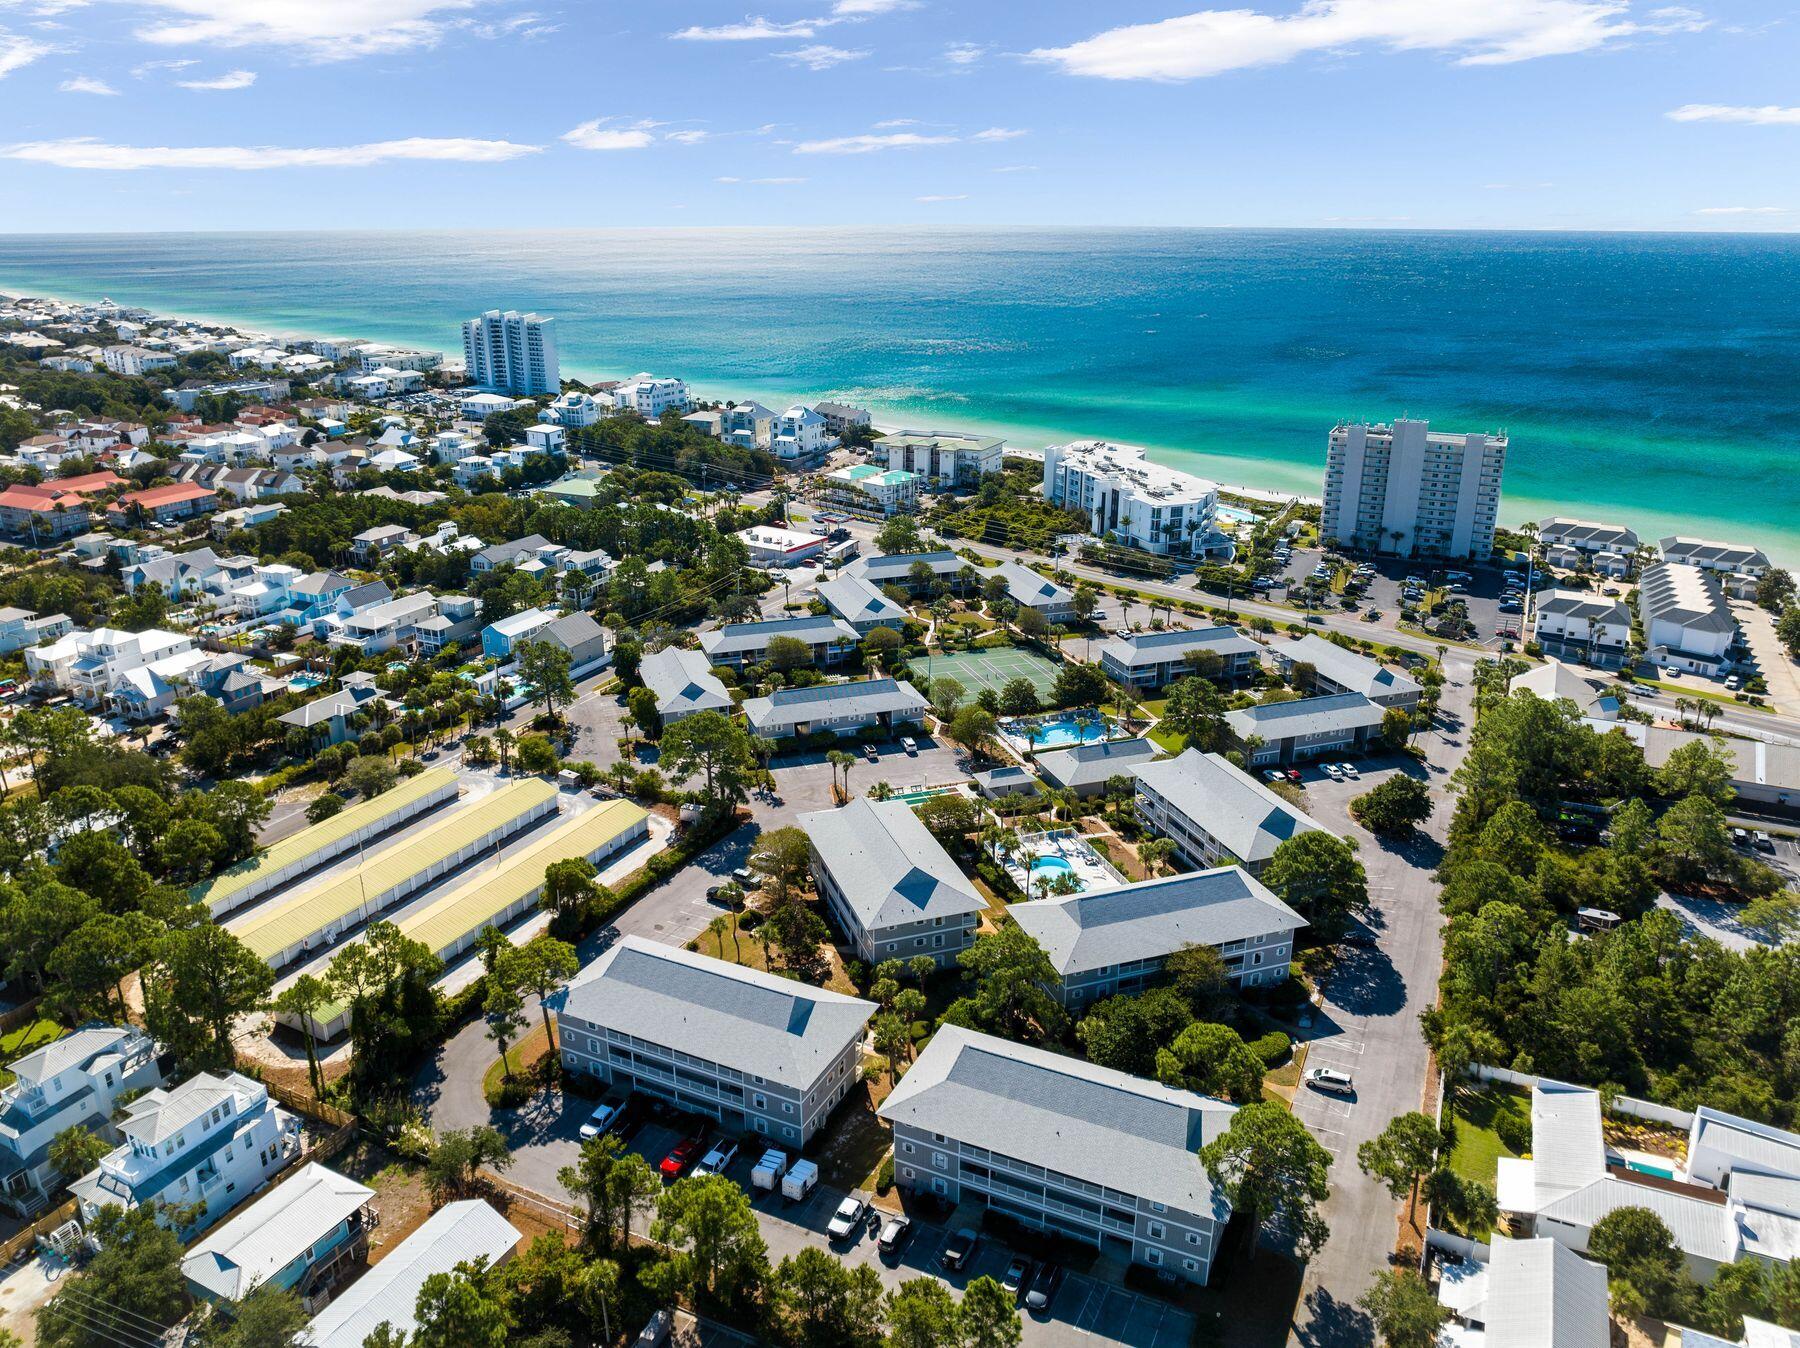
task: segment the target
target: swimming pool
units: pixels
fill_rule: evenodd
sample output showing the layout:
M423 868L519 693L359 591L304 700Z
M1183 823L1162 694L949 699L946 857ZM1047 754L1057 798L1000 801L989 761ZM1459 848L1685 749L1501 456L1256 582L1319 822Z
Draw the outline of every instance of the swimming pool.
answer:
M288 681L289 690L297 692L306 691L321 685L324 681L321 677L313 674L302 673L293 675Z
M1254 512L1236 507L1221 505L1216 508L1215 518L1222 523L1234 523L1239 524L1252 521L1257 518Z
M1654 1165L1641 1161L1627 1158L1625 1162L1626 1168L1632 1171L1661 1179L1673 1181L1675 1177L1675 1172L1672 1168Z
M1060 856L1050 856L1036 859L1031 866L1030 875L1034 881L1041 877L1046 877L1053 880L1059 875L1074 872L1071 862Z
M1010 743L1022 750L1028 746L1040 751L1059 749L1100 742L1115 737L1116 726L1109 719L1091 708L1044 718L1003 722L1001 728ZM1028 733L1029 726L1036 726L1036 735Z

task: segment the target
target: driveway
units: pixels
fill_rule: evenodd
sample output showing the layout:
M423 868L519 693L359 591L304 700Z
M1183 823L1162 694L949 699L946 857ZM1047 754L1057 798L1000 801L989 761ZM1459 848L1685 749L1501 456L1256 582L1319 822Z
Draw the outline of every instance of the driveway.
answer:
M1790 658L1776 636L1773 616L1756 604L1743 601L1733 601L1730 606L1753 653L1757 669L1763 676L1768 688L1768 701L1777 711L1790 716L1800 716L1800 665Z
M1373 1326L1354 1302L1387 1264L1397 1230L1397 1205L1384 1186L1361 1173L1355 1162L1359 1144L1376 1136L1394 1115L1423 1108L1428 1052L1419 1032L1419 1013L1435 1001L1441 958L1441 918L1435 874L1452 811L1446 781L1463 755L1472 705L1471 656L1453 650L1436 726L1416 741L1426 754L1424 766L1408 759L1365 760L1358 781L1334 782L1314 770L1308 770L1308 810L1322 825L1355 840L1368 876L1374 912L1368 930L1373 945L1348 947L1327 983L1310 1037L1307 1065L1337 1067L1355 1078L1356 1093L1347 1099L1301 1089L1293 1110L1333 1156L1331 1195L1320 1211L1334 1234L1306 1271L1291 1342L1311 1348L1346 1348L1373 1342ZM1348 802L1400 770L1425 778L1437 807L1423 834L1404 844L1380 841L1348 816Z

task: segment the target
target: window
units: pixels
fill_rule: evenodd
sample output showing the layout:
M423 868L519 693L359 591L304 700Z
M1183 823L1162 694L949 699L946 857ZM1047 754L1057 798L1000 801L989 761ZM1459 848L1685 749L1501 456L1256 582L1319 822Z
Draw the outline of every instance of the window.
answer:
M793 1111L793 1106L791 1102L783 1102L782 1106L784 1114L792 1115Z
M945 1153L939 1152L932 1152L932 1159L933 1167L941 1170L947 1168L947 1157Z
M947 1182L942 1178L934 1178L932 1186L933 1190L936 1194L942 1195L947 1193Z
M1186 1236L1187 1243L1194 1246L1200 1246L1202 1243L1202 1236L1196 1232L1188 1232Z
M1187 1271L1192 1272L1198 1271L1198 1261L1188 1258L1183 1261L1184 1267Z
M1163 1239L1165 1236L1165 1227L1163 1223L1151 1221L1148 1226L1148 1234L1151 1239Z
M1159 1213L1165 1213L1167 1210L1166 1204L1160 1202L1152 1201L1151 1205L1152 1211Z
M1148 1249L1145 1253L1146 1262L1153 1266L1160 1266L1163 1261L1162 1251L1154 1249Z
M914 1154L915 1150L914 1144L909 1141L902 1143L900 1149L903 1154L909 1155Z
M765 1095L756 1092L752 1097L752 1104L754 1108L761 1110L767 1108L767 1099Z

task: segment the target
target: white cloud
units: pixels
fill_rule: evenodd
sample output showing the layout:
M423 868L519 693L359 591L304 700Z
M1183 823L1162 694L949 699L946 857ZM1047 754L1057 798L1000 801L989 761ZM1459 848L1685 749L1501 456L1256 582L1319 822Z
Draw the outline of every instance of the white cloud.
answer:
M922 203L943 203L969 200L968 194L929 194L916 197L916 201Z
M911 132L897 132L884 135L866 134L802 142L795 146L795 154L860 154L892 149L906 149L957 143L958 137L946 135L923 135Z
M837 65L863 59L870 55L869 50L851 50L823 44L812 44L807 46L778 54L780 58L796 65L803 65L814 71L822 71Z
M257 76L253 71L239 69L211 79L184 81L178 81L179 86L190 90L205 91L232 91L247 88L255 83Z
M830 11L833 15L842 18L863 18L919 8L918 0L837 0Z
M979 61L989 49L986 45L970 42L958 42L947 45L943 54L943 59L952 65L961 66L971 65Z
M1712 122L1759 125L1800 125L1800 107L1766 106L1737 106L1689 103L1666 114L1669 119L1680 122Z
M969 139L975 142L997 142L1013 140L1029 134L1025 130L995 127L986 129L972 135Z
M230 146L144 147L106 143L90 137L0 145L0 157L78 169L122 171L149 169L207 169L249 171L289 168L355 168L399 160L495 163L537 153L541 147L500 140L418 137L363 144L326 147Z
M749 41L791 38L811 38L817 35L818 26L828 26L830 21L806 20L777 23L761 17L750 17L739 23L714 26L693 26L670 34L674 39L693 41Z
M136 32L140 39L158 46L278 47L314 61L327 62L431 46L467 21L458 16L474 7L476 0L384 0L377 6L362 0L114 0L131 4L144 15Z
M560 139L576 148L591 151L614 151L646 148L655 141L652 130L660 124L646 119L626 123L617 117L584 122L562 135Z
M893 118L874 123L875 129L890 129L922 125L919 119L909 118Z
M1649 11L1641 21L1631 18L1629 0L1307 0L1295 14L1271 15L1251 9L1205 10L1156 22L1117 27L1066 47L1034 49L1032 58L1060 66L1065 73L1101 78L1182 81L1287 62L1308 53L1338 51L1364 43L1395 51L1451 52L1464 65L1500 64L1586 51L1635 36L1699 31L1709 20L1690 8L1666 7Z
M0 30L0 79L51 53L54 49L48 44L23 35Z
M687 129L668 133L665 137L666 140L680 144L699 144L710 138L712 133L698 129Z
M144 78L154 72L163 70L176 71L188 68L199 64L198 59L170 59L168 60L157 60L141 63L133 67L130 72L134 78Z
M1702 208L1694 213L1703 216L1748 216L1753 215L1768 216L1789 214L1791 209L1777 206L1727 206Z
M98 78L84 75L77 75L63 81L58 86L60 92L89 94L104 96L118 96L119 91L103 80Z

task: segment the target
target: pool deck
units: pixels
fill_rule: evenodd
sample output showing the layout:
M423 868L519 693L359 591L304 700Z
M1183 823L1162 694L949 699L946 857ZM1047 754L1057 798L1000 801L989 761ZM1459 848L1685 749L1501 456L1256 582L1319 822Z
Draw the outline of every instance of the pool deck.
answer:
M1056 830L1020 838L1019 849L1007 863L1008 874L1026 895L1035 898L1025 861L1028 856L1034 864L1051 858L1064 862L1080 884L1080 892L1125 885L1128 881L1093 846L1073 830Z

